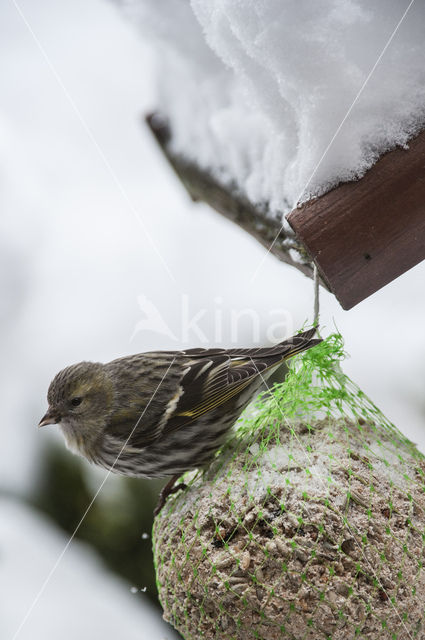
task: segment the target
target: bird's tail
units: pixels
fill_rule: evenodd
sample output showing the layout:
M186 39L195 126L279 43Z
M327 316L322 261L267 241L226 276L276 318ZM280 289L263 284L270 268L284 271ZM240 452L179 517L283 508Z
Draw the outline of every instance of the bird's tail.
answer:
M316 332L316 327L295 335L290 338L270 347L265 347L249 349L232 349L225 352L232 358L252 359L255 361L262 361L269 366L273 366L277 363L287 359L301 352L309 349L320 343L322 339L313 337Z
M322 338L314 338L317 328L315 327L304 332L297 334L281 343L274 348L278 349L280 346L282 349L282 355L285 360L295 355L311 348L322 342Z

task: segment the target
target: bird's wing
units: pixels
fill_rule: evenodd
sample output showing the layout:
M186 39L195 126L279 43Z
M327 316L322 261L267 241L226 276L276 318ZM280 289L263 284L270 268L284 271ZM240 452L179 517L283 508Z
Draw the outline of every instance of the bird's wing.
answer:
M249 357L245 359L239 358L233 358L227 355L216 355L193 360L180 381L181 393L175 406L168 416L163 428L164 434L180 429L207 413L216 409L220 406L233 399L252 383L253 379L271 367L281 362L283 356L275 355L261 359Z
M312 346L321 340L312 340L314 330L310 330L272 347L251 349L194 349L178 352L159 352L140 355L149 359L162 360L165 378L155 390L150 380L149 394L140 401L140 388L136 391L140 404L140 412L134 403L129 403L125 408L115 411L108 424L108 433L128 434L133 431L128 443L129 446L146 447L160 437L185 426L236 397L260 375L289 357ZM156 365L155 370L159 379L162 374ZM134 428L137 416L140 416L139 424ZM148 363L145 370L149 370Z
M319 338L317 339L313 337L316 332L317 328L313 328L295 335L290 338L272 346L268 347L250 348L251 349L241 348L230 349L218 348L211 349L197 348L191 349L179 352L187 357L194 358L201 358L224 355L234 358L240 357L244 359L257 358L263 358L279 354L283 360L299 352L307 349L323 341Z
M180 396L172 411L168 413L163 429L164 434L181 428L207 413L214 410L239 394L255 379L269 369L279 364L284 360L318 343L321 339L313 339L315 328L299 334L281 343L271 347L248 349L192 349L182 352L183 356L189 359L189 365L180 382L181 392Z

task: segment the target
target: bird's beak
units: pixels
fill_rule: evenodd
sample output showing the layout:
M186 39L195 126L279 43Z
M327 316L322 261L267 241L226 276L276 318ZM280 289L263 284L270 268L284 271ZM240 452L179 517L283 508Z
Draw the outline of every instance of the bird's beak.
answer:
M43 416L38 425L39 428L48 425L52 424L56 424L60 421L60 417L56 414L52 408L50 407L44 416Z

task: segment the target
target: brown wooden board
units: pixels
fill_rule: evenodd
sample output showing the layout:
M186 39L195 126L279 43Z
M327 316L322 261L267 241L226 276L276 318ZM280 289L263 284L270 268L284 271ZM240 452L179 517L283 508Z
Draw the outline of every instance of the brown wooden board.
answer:
M407 150L399 148L384 155L359 181L342 184L319 198L309 201L289 214L288 221L318 267L321 275L344 309L351 308L420 262L425 258L425 130L410 142ZM425 281L423 289L418 295L425 295Z

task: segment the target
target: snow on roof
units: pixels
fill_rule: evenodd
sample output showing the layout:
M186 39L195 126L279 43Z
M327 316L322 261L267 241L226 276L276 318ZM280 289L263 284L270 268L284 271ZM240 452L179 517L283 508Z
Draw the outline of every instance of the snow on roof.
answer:
M136 18L146 39L152 39L158 63L158 107L170 118L174 149L210 169L223 180L234 180L253 202L268 202L272 211L289 212L297 202L325 192L340 182L358 179L387 150L406 143L425 124L425 4L414 3L396 30L408 4L385 0L323 0L315 3L296 0L248 0L242 3L231 0L169 0L165 5L155 0L125 0L126 11ZM382 57L323 159L322 156L382 53Z

